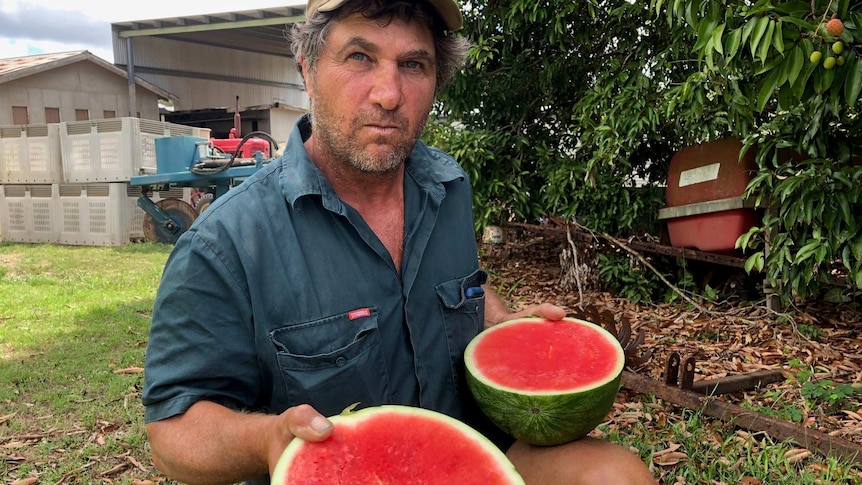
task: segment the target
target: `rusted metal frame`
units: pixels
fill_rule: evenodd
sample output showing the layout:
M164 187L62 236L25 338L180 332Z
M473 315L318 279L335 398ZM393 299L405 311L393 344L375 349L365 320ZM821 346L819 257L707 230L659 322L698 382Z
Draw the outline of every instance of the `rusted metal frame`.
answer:
M643 252L648 252L673 257L679 257L690 260L698 260L733 267L744 268L746 259L744 258L700 251L686 248L678 248L671 246L634 240L625 242L631 249ZM533 232L556 235L564 234L567 228L560 226L545 226L523 223L509 222L504 226L515 228L525 229ZM569 230L572 238L584 242L594 241L597 237L583 231L570 227Z
M831 456L835 456L862 465L862 447L848 440L804 427L726 402L714 396L706 396L701 393L660 382L627 370L623 372L622 386L633 391L657 397L671 403L699 411L705 415L717 418L736 426L755 431L761 431L778 440L791 440L799 446Z
M707 379L694 382L690 390L707 395L718 395L752 389L756 389L775 382L779 382L785 379L784 374L779 370L774 370L764 369L743 374L711 379Z
M761 370L737 375L694 381L695 365L695 356L688 356L684 359L676 352L672 352L668 357L664 373L666 385L679 387L685 390L690 390L701 394L712 395L717 395L758 388L771 383L778 382L784 379L783 373L779 370Z

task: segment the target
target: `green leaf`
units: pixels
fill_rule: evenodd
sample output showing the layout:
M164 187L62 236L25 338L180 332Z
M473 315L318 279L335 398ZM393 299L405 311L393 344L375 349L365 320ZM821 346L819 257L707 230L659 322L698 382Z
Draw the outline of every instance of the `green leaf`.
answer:
M781 73L781 69L773 69L765 78L756 99L756 108L758 112L762 112L778 85L778 80Z
M726 57L726 62L729 63L735 56L740 46L740 42L742 34L742 29L735 29L727 36L724 48Z
M772 38L772 43L778 53L783 56L784 54L784 41L782 25L780 20L774 23L775 27Z
M834 80L836 68L828 70L824 69L816 69L814 73L814 90L819 94L825 93L831 86Z
M714 62L714 55L713 57L714 51L712 47L714 43L712 38L710 38L705 48L706 53L705 58L706 63L709 70L711 71L715 71Z
M794 259L794 264L799 264L810 258L814 257L818 250L823 244L819 241L814 241L808 243L801 248L797 253Z
M775 12L786 14L795 17L803 17L809 13L811 8L810 3L800 0L795 0L793 1L783 2L773 8Z
M752 57L756 57L758 52L758 48L762 38L763 38L766 31L771 23L768 17L759 18L753 31L751 41L749 45Z
M754 268L758 272L762 272L764 267L764 253L761 251L751 255L744 263L744 268L745 272L750 274Z
M767 19L768 21L767 29L758 47L757 56L760 60L761 64L765 64L767 58L769 53L770 48L773 42L773 36L776 25L777 24L770 19Z
M805 58L802 47L798 45L793 48L793 49L789 57L785 62L787 63L787 70L788 82L791 86L795 84L795 82L804 66Z
M758 19L755 17L751 17L742 28L742 35L741 42L743 43L747 41L758 23Z
M858 235L852 245L852 250L854 258L858 261L862 261L862 235Z
M782 22L786 22L794 24L799 27L801 31L806 32L813 32L817 30L817 24L812 23L804 20L800 18L791 16L789 17L782 17Z
M844 87L845 101L848 106L854 106L862 89L862 60L854 57L846 67L848 73L846 78Z
M697 52L704 50L709 43L709 42L713 41L713 32L715 29L717 24L717 20L712 18L703 18L698 27L697 41L692 49Z
M818 65L807 61L810 54L814 49L812 42L808 39L804 39L801 44L803 48L803 67L793 86L793 94L795 99L801 100L805 93L808 82L813 72L817 69Z
M715 50L719 55L723 55L724 53L722 39L723 34L726 24L720 24L713 32L712 39L712 43Z

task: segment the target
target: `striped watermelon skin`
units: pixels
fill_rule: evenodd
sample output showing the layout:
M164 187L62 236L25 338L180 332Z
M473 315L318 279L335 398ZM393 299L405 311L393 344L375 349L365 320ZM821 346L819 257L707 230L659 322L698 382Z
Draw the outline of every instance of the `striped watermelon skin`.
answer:
M593 323L575 319L551 322L536 317L506 322L481 333L466 347L465 358L467 384L480 408L496 426L516 438L527 443L544 446L561 444L582 438L604 420L612 408L620 387L625 359L622 347L613 335ZM492 352L504 352L507 358L494 361L484 356L490 352L484 347L502 345L502 349L491 348ZM499 339L504 335L507 342L496 343L487 336L496 331L507 332L493 337ZM500 383L507 379L506 372L512 373L511 383ZM565 380L572 375L572 384ZM527 375L518 375L522 370ZM482 370L483 363L488 369Z

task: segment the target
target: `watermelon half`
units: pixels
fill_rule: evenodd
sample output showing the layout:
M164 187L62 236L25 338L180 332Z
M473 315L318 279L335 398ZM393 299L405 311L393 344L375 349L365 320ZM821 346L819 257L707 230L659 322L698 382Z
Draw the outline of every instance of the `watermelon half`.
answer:
M554 321L537 318L525 318L505 322L483 331L470 342L465 351L467 383L481 410L502 430L522 441L537 445L555 445L579 439L596 427L610 412L620 387L625 355L619 342L610 332L591 322L570 318Z
M321 442L307 442L297 438L293 439L281 455L270 483L281 485L455 485L525 485L523 480L503 452L486 438L468 425L441 413L413 407L396 405L383 405L346 413L330 418L334 425L333 435Z

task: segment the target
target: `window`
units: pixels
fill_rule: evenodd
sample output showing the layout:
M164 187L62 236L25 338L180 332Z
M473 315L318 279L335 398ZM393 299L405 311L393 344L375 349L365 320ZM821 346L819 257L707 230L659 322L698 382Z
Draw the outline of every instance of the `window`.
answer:
M46 123L60 123L60 115L59 108L45 107L45 115Z
M116 118L116 112L113 110L105 110L103 113L103 118L105 119Z
M12 106L12 123L20 125L25 124L29 124L29 114L27 106Z
M75 117L76 121L82 121L89 120L89 111L85 109L76 109L75 112Z

